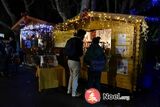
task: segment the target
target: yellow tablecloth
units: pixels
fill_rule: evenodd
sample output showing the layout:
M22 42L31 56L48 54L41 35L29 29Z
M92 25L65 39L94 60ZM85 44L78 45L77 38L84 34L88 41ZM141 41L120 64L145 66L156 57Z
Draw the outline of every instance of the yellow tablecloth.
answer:
M41 89L55 88L61 86L66 86L65 74L65 70L62 66L58 65L58 66L50 68L41 68L37 67L37 74L39 81L39 91L43 90Z

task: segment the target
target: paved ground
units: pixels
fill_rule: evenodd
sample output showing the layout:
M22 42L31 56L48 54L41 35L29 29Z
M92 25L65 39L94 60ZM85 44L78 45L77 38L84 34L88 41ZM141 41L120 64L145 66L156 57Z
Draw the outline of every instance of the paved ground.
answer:
M104 85L102 85L102 92L111 93L115 94L116 93L121 93L121 95L127 95L131 97L131 101L101 101L101 102L94 105L89 105L85 100L83 94L81 97L77 98L73 98L69 95L66 94L66 89L65 87L61 87L54 89L50 89L42 91L44 92L39 93L37 87L37 79L35 75L34 69L27 66L22 66L24 67L18 67L17 72L11 77L0 77L0 107L160 107L160 86L159 82L155 82L155 85L149 90L141 91L131 94L126 90L115 88L117 89L113 89ZM80 91L84 90L84 84L86 84L86 82L84 81L80 81ZM11 66L12 70L13 70L15 66Z

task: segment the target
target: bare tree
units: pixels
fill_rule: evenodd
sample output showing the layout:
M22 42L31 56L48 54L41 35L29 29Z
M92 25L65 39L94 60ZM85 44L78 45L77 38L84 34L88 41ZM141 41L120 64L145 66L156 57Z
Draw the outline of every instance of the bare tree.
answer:
M30 13L30 10L29 9L31 5L35 2L35 0L31 0L31 2L30 2L27 0L23 0L26 11Z
M130 0L129 4L130 2L129 7L129 9L133 7L131 6L133 6L135 1L134 0Z
M123 0L122 2L121 13L125 13L124 12L127 6L127 0Z
M57 10L60 16L62 17L63 21L67 21L65 20L67 19L65 13L62 11L62 7L60 6L61 4L60 0L55 0ZM63 1L62 0L62 2L63 2Z
M110 6L109 4L109 0L106 0L107 10L107 12L111 11L109 10Z
M96 0L91 0L91 9L92 11L96 10Z
M14 14L12 13L8 3L6 0L1 0L2 3L6 11L10 17L12 22L12 24L14 24L16 20L16 18Z
M115 10L114 10L116 14L117 10L117 0L114 0L115 4Z
M54 4L53 0L49 0L51 3L52 9L56 10L56 6Z
M73 9L73 8L77 10L80 10L78 7L79 7L79 2L76 0L68 0L64 2L63 0L49 0L51 4L52 8L53 9L57 11L62 19L63 19L63 21L67 20L68 18L73 17L71 15L71 11L73 10L70 9ZM76 5L77 8L75 8ZM70 10L71 10L70 12L69 10ZM76 11L78 12L80 11Z
M80 12L82 12L84 10L89 9L89 6L90 0L82 0L81 3L81 7Z

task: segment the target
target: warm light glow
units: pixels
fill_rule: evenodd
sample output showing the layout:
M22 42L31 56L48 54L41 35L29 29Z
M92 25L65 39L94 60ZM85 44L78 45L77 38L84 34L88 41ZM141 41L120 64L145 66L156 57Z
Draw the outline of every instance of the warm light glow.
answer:
M117 17L117 20L121 19L119 18L121 17Z
M21 29L21 34L23 39L26 39L27 36L38 35L42 33L49 33L53 31L53 26L52 25L40 24L31 25L33 24L26 26L25 27Z
M98 26L104 29L104 28L108 28L112 26L112 25L115 21L124 22L127 24L133 24L142 23L144 20L145 22L144 17L140 16L127 15L121 14L115 14L99 12L95 12L91 11L92 12L88 12L84 15L83 19L81 15L76 16L73 18L67 21L62 24L57 24L55 28L58 30L68 30L75 29L76 26L76 29L81 28L85 28L85 26L88 26L87 29L92 29L92 28L94 29L98 27ZM87 25L87 24L91 22L97 22L99 23L94 23ZM140 27L145 27L147 26L146 22L145 24ZM142 32L147 32L147 29L146 29Z

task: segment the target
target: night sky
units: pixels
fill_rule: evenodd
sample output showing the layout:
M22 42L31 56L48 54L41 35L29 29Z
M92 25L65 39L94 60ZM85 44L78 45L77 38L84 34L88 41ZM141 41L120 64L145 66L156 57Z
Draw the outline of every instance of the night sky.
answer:
M121 10L124 7L123 2L124 1L128 2L127 3L126 7L125 5L125 11L124 9L123 14L131 14L131 10L133 14L148 16L160 16L160 11L159 13L160 7L160 0L134 0L133 7L132 5L129 9L129 5L130 1L126 0L117 0L117 6L115 11L115 4L114 0L110 0L109 6L110 4L109 11L111 13L122 13ZM52 6L50 0L34 0L34 2L29 8L29 12L27 12L28 15L39 19L44 20L51 23L56 24L62 22L63 22L57 10L52 8ZM12 27L15 22L16 23L22 16L22 14L26 12L25 6L24 4L24 0L5 0L8 4L8 6L11 11L14 16L15 14L16 19L14 23L12 23L10 18L3 5L2 4L2 0L0 2L0 21L3 22L10 27ZM73 2L74 0L67 0L67 2L64 1L66 0L60 0L58 1L63 1L61 8L64 8L64 6L70 6L69 9L64 9L67 11L66 14L67 18L71 18L78 14L80 10L81 4L81 0L75 0L77 3ZM106 0L96 0L96 4L95 11L107 12L107 7ZM152 1L157 1L156 4L155 3L153 7ZM26 0L28 3L32 1L33 0ZM55 5L55 0L53 0L53 4ZM1 24L0 26L2 26Z
M28 15L34 17L39 18L39 19L54 23L61 22L62 22L62 20L58 14L58 12L53 9L52 8L49 1L47 0L35 0L35 2L30 6L29 11L30 12L27 12ZM5 0L7 1L12 13L16 16L16 21L18 21L22 16L22 14L26 12L25 7L23 1L24 0ZM12 26L12 24L9 16L4 8L4 7L0 1L0 20L6 23L7 25Z

